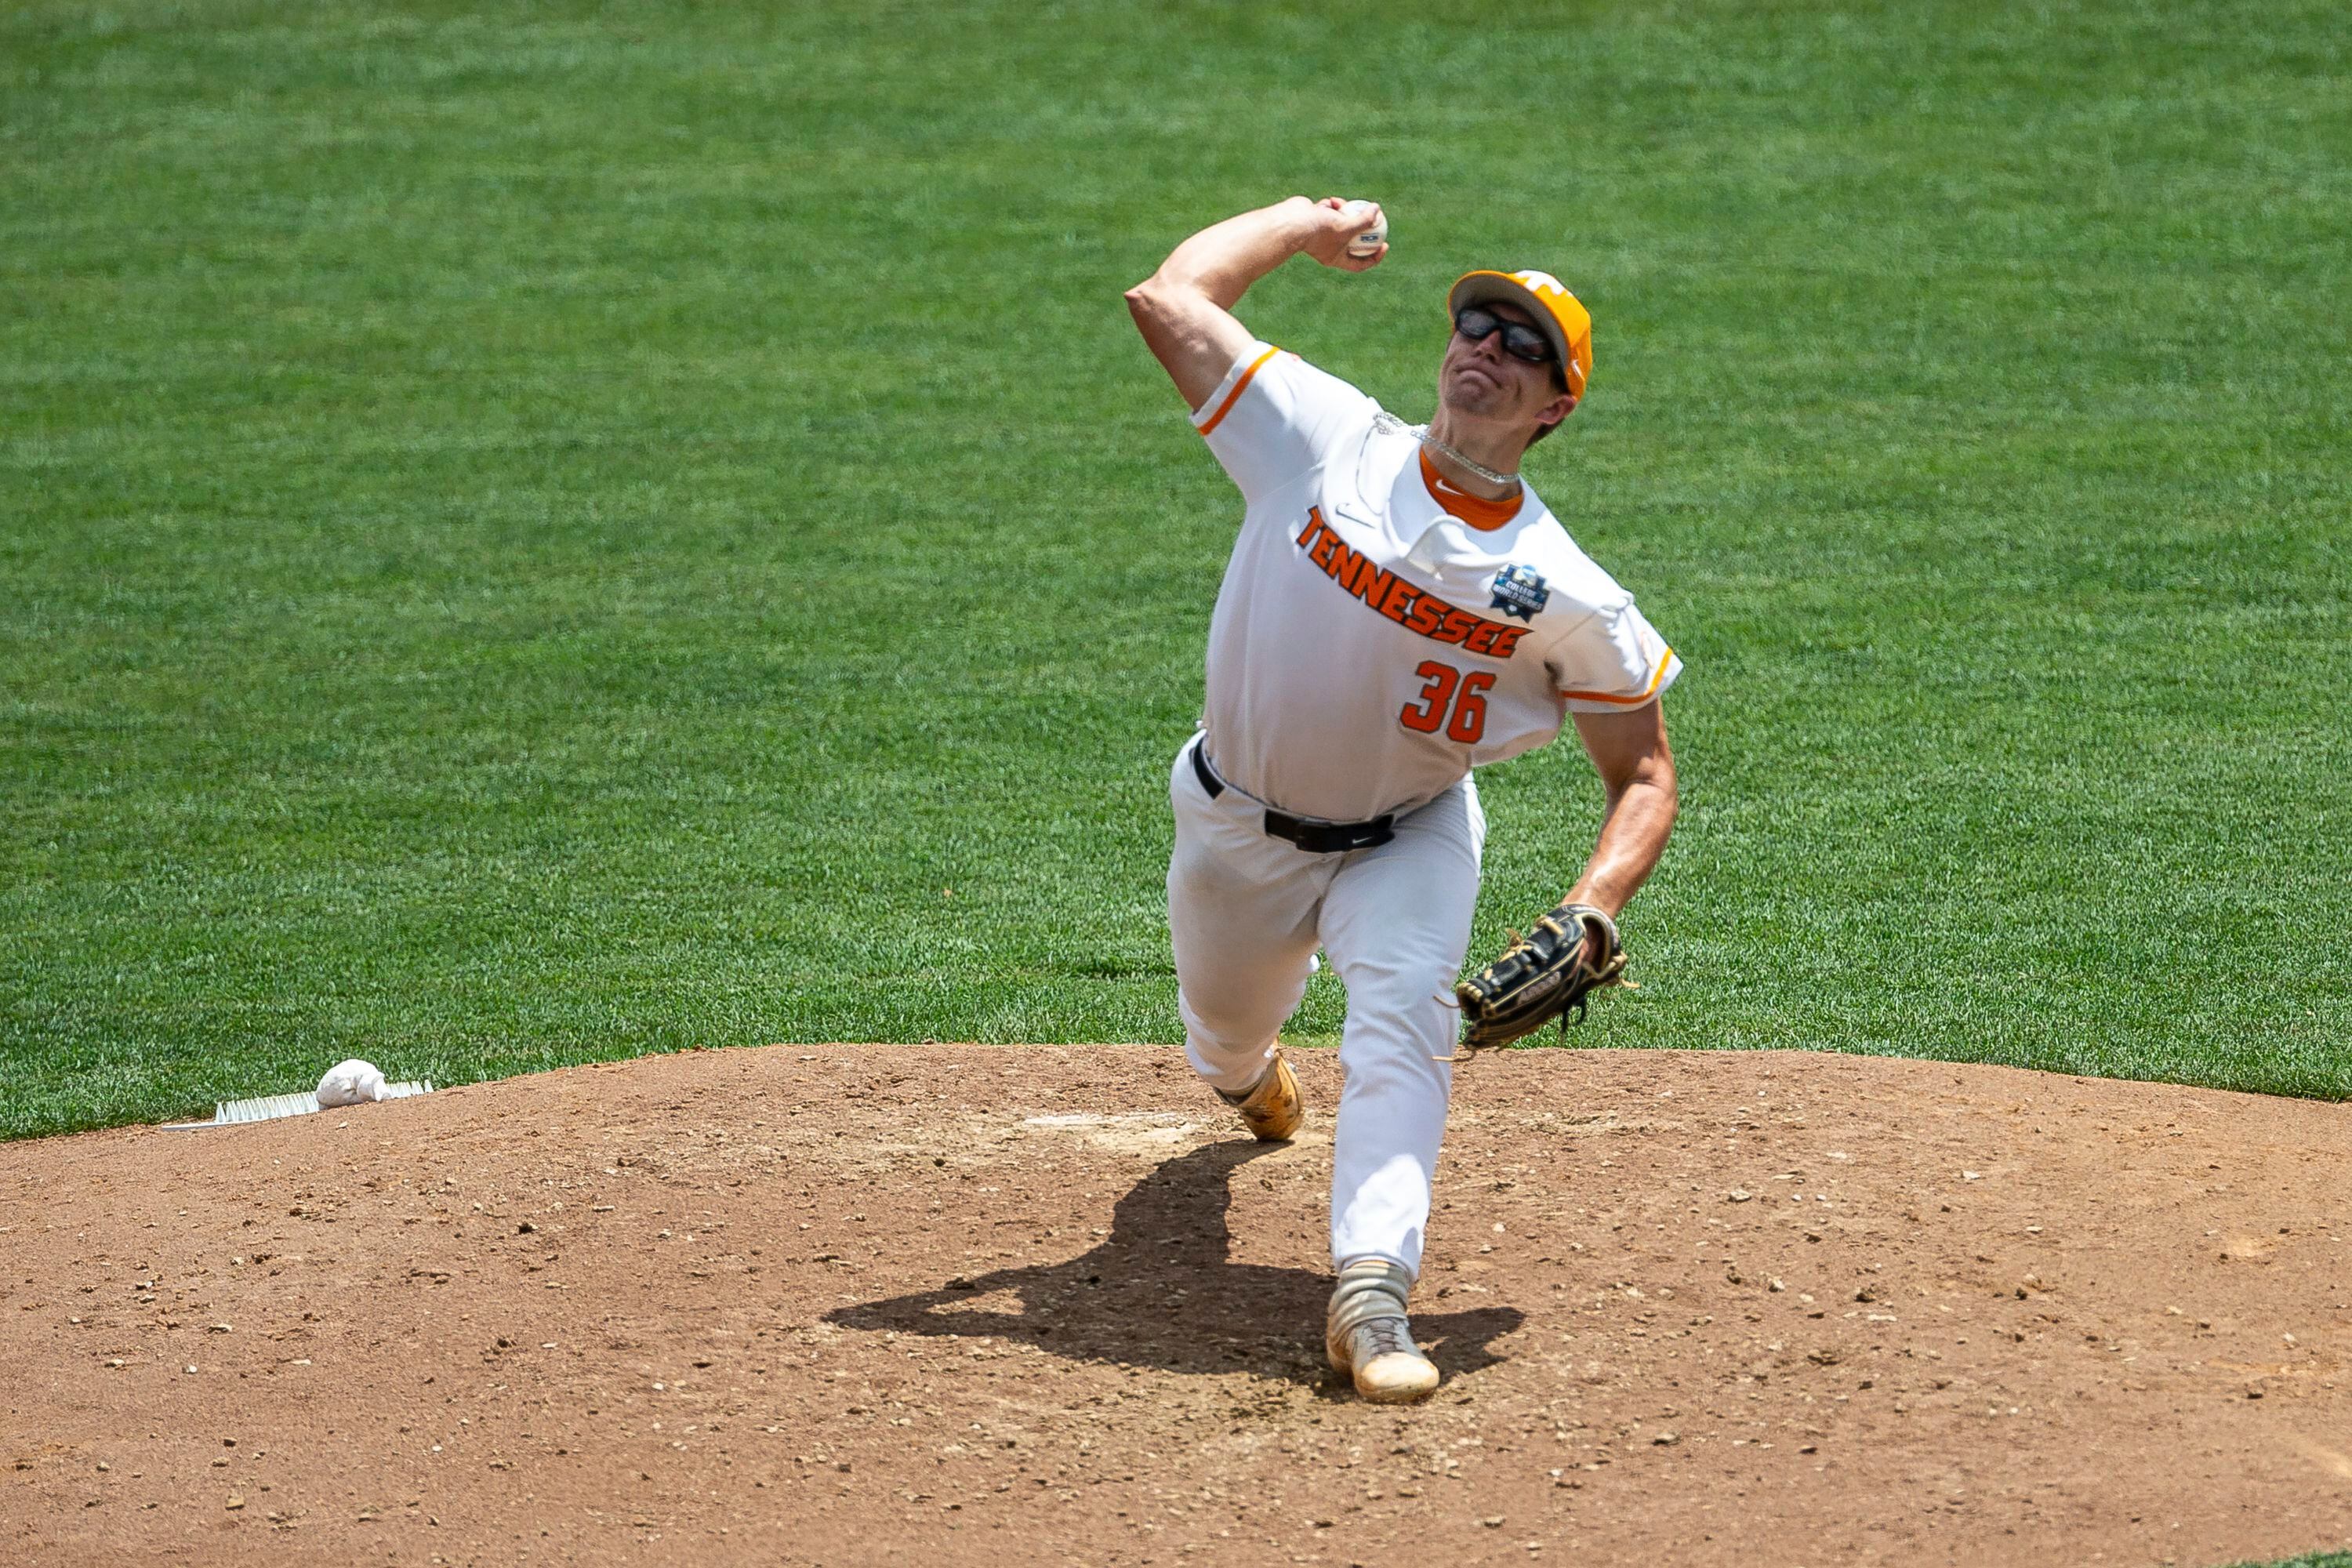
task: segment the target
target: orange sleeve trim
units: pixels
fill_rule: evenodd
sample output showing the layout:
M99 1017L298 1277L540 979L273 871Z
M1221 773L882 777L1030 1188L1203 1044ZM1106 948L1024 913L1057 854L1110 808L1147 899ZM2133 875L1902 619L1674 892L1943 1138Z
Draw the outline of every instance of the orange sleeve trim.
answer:
M1592 701L1630 707L1638 706L1650 700L1655 694L1676 657L1669 647L1659 662L1651 682L1640 694L1631 696L1579 690L1562 691L1560 695L1565 699Z
M1270 347L1249 365L1235 383L1231 391L1209 419L1198 426L1198 433L1203 437L1210 435L1226 416L1236 401L1246 389L1261 367L1280 352L1277 348Z

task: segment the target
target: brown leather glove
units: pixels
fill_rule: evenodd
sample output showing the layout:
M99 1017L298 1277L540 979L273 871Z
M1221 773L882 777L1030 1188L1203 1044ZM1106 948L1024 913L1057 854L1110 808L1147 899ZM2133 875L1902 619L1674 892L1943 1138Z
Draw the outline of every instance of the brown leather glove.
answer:
M1601 988L1631 984L1622 977L1628 962L1613 921L1602 910L1589 905L1563 903L1543 916L1526 936L1516 936L1508 948L1475 974L1458 981L1454 989L1465 1021L1461 1044L1465 1052L1505 1045L1539 1030L1556 1017L1562 1018L1572 1008L1582 1020L1590 993Z

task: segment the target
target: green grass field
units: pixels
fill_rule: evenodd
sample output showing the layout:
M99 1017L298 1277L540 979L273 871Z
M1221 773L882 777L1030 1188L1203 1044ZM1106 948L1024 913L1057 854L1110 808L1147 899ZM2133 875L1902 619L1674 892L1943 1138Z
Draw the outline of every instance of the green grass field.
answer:
M763 16L698 6L70 5L42 0L0 23L0 1136L200 1111L215 1098L299 1088L345 1053L446 1082L630 1053L786 1039L1174 1039L1163 902L1166 763L1197 712L1204 628L1238 506L1129 327L1118 296L1192 227L1292 192L1378 196L1394 223L1392 261L1359 279L1295 263L1251 296L1250 322L1417 418L1428 413L1446 282L1472 265L1550 267L1593 306L1598 367L1588 405L1529 468L1581 542L1629 584L1690 666L1668 703L1686 794L1675 845L1627 923L1644 990L1606 1001L1579 1044L1895 1052L2315 1096L2352 1094L2351 557L2347 559L2352 99L2335 5L1827 5L1362 6L800 4ZM1483 776L1493 829L1479 945L1551 902L1575 872L1598 816L1589 770L1571 744ZM1334 1035L1341 997L1320 980L1297 1033Z

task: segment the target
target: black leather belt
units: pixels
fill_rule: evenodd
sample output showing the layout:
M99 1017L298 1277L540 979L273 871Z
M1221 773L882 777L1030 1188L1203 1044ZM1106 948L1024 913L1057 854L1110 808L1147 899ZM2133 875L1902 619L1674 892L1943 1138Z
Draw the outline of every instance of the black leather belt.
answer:
M1339 853L1384 845L1394 837L1392 814L1357 823L1334 823L1307 820L1271 808L1265 809L1263 826L1266 835L1286 840L1304 852L1318 854ZM1227 787L1206 758L1204 745L1196 744L1191 756L1198 781L1211 799L1218 798Z

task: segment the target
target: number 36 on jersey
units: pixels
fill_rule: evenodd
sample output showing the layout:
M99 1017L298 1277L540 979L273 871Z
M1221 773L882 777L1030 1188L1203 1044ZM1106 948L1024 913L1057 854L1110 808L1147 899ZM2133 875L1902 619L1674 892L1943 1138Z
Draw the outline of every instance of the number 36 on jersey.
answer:
M1483 737L1486 710L1484 695L1496 679L1492 671L1474 671L1467 674L1443 661L1428 658L1416 667L1415 675L1426 682L1415 700L1408 702L1400 712L1399 721L1407 731L1433 734L1443 729L1447 739L1465 744L1475 744Z

